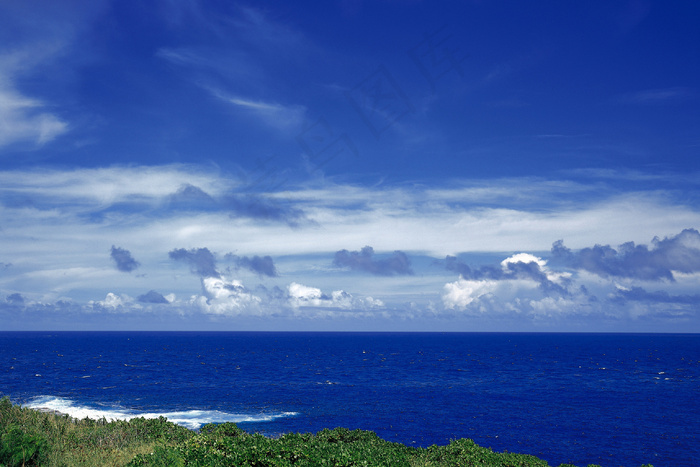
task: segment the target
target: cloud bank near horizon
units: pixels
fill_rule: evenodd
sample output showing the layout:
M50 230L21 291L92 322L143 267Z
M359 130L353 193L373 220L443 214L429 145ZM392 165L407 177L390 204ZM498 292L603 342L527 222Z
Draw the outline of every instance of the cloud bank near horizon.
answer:
M273 317L289 320L347 319L401 323L470 319L544 326L550 323L643 322L690 323L697 322L697 286L700 281L700 235L694 225L700 225L700 213L675 199L675 191L625 192L600 190L608 176L592 180L598 195L591 200L584 182L510 179L484 187L461 180L448 189L393 186L360 187L328 181L285 186L285 190L256 193L274 205L295 206L309 221L295 224L264 216L233 216L222 201L245 185L239 179L203 167L165 166L0 172L0 234L8 248L0 254L0 309L8 321L16 322L27 313L48 319L52 312L85 318L98 315L150 316L154 320L233 319ZM520 187L534 187L529 205L522 205ZM111 267L98 259L110 250ZM186 265L192 275L181 276L181 265ZM602 221L612 216L620 220L617 225ZM572 196L573 186L586 196ZM368 245L357 251L347 246ZM641 211L648 218L638 223Z
M693 293L699 274L675 271L672 282L665 278L640 279L628 274L621 280L611 280L583 268L568 267L561 269L551 267L546 259L527 253L512 255L495 264L470 267L465 262L449 256L442 262L447 272L460 274L457 280L445 282L441 290L436 288L429 294L434 299L422 304L411 301L399 302L394 295L387 302L381 298L337 290L327 293L318 288L291 281L286 286L269 288L261 285L251 290L238 279L226 279L215 267L214 254L206 248L188 250L172 250L171 259L183 260L190 265L192 273L200 277L201 291L189 296L173 293L165 295L152 289L134 299L125 293L108 292L103 300L92 300L85 304L63 300L50 303L30 299L19 293L8 294L0 305L0 311L5 317L32 316L45 319L47 314L62 313L75 317L106 315L177 317L183 323L198 319L198 314L209 319L257 318L274 317L285 320L309 321L333 319L405 322L409 321L471 319L507 320L534 327L572 321L581 324L592 320L610 324L653 323L670 319L680 323L697 320L700 295ZM654 241L654 245L672 245L681 240L693 255L700 249L687 244L688 234L692 238L695 234L684 231L677 235ZM673 285L672 292L662 289L648 290L656 284ZM395 281L401 277L383 275L384 281ZM673 250L666 250L672 258Z

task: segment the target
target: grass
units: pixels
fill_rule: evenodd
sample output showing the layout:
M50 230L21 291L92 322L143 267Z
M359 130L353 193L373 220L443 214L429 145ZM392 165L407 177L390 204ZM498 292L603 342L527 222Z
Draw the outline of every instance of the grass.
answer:
M0 399L0 466L29 466L33 465L52 466L124 466L137 455L152 452L158 446L176 445L194 436L192 431L169 422L163 417L156 419L146 419L140 418L129 421L115 421L83 419L79 420L51 413L45 413L11 404L8 397Z
M491 466L510 467L549 467L548 463L533 456L509 453L497 453L477 445L470 439L453 440L449 445L415 448L383 440L371 431L349 430L344 428L326 429L314 434L289 433L275 439L245 432L232 423L204 425L197 433L167 421L164 417L153 419L136 418L129 421L79 420L52 413L45 413L13 405L7 397L0 399L0 467L31 466L123 466L134 467L179 466L322 467L326 466L439 467Z

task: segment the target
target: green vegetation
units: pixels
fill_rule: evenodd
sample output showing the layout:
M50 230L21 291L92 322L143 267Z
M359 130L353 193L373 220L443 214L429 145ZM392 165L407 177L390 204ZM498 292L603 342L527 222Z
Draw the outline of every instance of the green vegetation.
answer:
M131 467L172 466L228 466L273 467L292 466L301 467L338 466L433 467L490 466L515 467L548 467L548 463L533 456L508 453L495 453L466 439L455 440L446 446L432 446L428 448L415 448L382 440L374 432L341 428L323 430L315 434L288 433L277 439L247 433L231 423L206 425L197 433L169 422L165 418L153 419L136 418L128 422L84 419L76 420L64 415L45 413L12 405L6 397L0 400L0 466L127 466Z
M0 400L0 466L124 466L138 454L151 452L158 447L174 446L194 436L192 431L169 422L163 417L156 419L134 419L128 422L84 419L78 420L65 416L41 412L12 405L9 398L5 397Z

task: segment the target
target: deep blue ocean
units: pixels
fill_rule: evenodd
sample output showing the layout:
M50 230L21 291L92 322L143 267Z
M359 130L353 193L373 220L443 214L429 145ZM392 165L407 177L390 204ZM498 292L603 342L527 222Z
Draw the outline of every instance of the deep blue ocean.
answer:
M51 408L81 418L125 418L164 415L171 420L194 429L208 422L234 421L245 430L273 436L289 431L310 432L341 426L375 431L380 437L412 446L443 445L456 438L468 438L495 450L533 454L555 465L566 462L581 466L594 462L603 466L700 466L700 335L635 334L410 333L76 332L0 332L0 393L25 406Z

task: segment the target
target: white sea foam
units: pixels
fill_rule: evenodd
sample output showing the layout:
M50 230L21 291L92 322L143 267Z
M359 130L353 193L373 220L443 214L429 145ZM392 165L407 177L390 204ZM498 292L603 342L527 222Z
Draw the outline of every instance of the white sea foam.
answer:
M215 410L191 410L167 412L142 412L116 407L95 408L85 405L79 404L72 400L53 396L38 396L24 406L33 409L55 411L77 419L92 418L90 419L127 420L139 417L150 418L166 417L169 421L186 427L190 429L197 429L208 423L218 423L231 422L235 423L252 422L262 422L271 421L279 418L297 415L297 412L257 413L231 413Z

